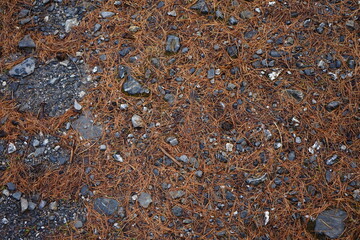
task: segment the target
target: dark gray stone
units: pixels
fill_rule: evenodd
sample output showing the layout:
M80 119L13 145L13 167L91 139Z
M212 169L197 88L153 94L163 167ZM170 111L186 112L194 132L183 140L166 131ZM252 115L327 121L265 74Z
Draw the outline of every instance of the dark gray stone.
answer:
M217 19L223 20L224 19L224 15L223 14L220 10L216 10L215 15Z
M326 110L330 112L336 109L340 106L340 102L338 101L333 101L329 103L325 106Z
M128 75L127 79L123 85L123 91L128 94L130 95L137 96L148 96L150 93L149 89L143 87L136 79L129 75Z
M173 214L177 217L181 217L183 214L183 209L181 207L177 206L176 206L174 207L173 207L171 211L172 211Z
M166 45L165 50L166 48L166 52L171 53L177 53L179 50L181 46L179 37L178 37L174 35L168 35L167 38Z
M120 56L123 57L124 57L129 54L132 50L132 48L131 47L127 47L122 49L119 51Z
M265 182L267 179L267 175L265 172L265 174L259 177L251 177L247 179L246 178L246 183L249 184L256 186L260 184L261 183Z
M250 39L254 37L258 32L257 30L253 29L252 30L244 32L244 38L246 39Z
M29 75L33 73L35 69L35 66L36 62L34 58L28 58L16 66L15 66L9 71L9 75L13 77L24 77Z
M232 45L234 46L228 46L227 48L227 52L231 58L237 58L238 56L238 49L236 45Z
M330 166L336 163L337 161L338 163L338 155L334 154L336 155L334 155L325 161L326 165L329 165Z
M288 159L291 161L294 161L296 157L295 151L290 151L288 155Z
M226 193L226 199L230 201L234 201L236 198L236 197L232 192L228 191Z
M177 190L179 191L171 191L169 192L170 196L174 199L177 199L183 197L185 194L185 192L181 190Z
M94 202L94 209L101 214L108 215L112 215L117 211L119 204L116 200L107 198L96 198Z
M303 92L299 90L288 89L284 90L292 97L298 101L299 101L299 102L303 100L304 96Z
M31 40L31 38L30 35L27 35L19 42L18 47L21 49L29 50L37 48L36 47L36 45L32 38Z
M9 191L15 191L16 189L16 185L14 183L10 182L6 184L7 187Z
M104 11L100 13L101 17L104 18L108 18L113 16L116 14L113 12L108 11Z
M347 216L346 212L340 209L333 209L329 210L326 210L319 214L319 215L316 220L315 225L315 233L320 234L326 235L328 237L332 239L339 238L342 234L343 233L345 228L345 224L344 221Z
M207 74L207 78L210 79L214 78L215 76L215 70L216 69L212 68L208 70Z
M209 13L209 9L207 4L205 0L198 0L195 4L190 7L191 10L196 10L203 14L207 14Z
M12 196L14 199L19 200L21 199L22 193L18 191L14 193L13 192Z
M231 16L228 21L228 24L231 25L237 25L238 23L238 21L235 17Z
M77 130L84 139L99 139L102 135L102 127L94 124L93 120L92 119L92 115L89 111L85 111L78 119L74 121L71 125L73 129Z

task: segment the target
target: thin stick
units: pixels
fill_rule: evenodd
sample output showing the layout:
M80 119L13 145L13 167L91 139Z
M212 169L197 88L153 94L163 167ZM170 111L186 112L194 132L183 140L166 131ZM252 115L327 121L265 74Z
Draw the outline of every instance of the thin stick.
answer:
M182 167L182 165L172 156L160 146L159 145L159 149L168 157L173 161L179 166Z

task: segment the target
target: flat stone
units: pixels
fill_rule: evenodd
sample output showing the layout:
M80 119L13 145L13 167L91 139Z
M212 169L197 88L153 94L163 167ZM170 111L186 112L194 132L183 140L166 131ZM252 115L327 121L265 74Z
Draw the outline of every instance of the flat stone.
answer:
M166 45L165 50L166 48L166 52L171 53L177 53L181 47L180 42L180 38L174 35L168 35L167 38Z
M27 210L29 206L28 200L25 198L21 198L20 201L21 208L21 212L23 212Z
M289 89L285 89L285 90L289 95L290 96L297 100L299 102L303 100L304 96L303 92L299 90Z
M179 143L177 139L178 138L176 138L172 136L171 136L167 138L166 141L168 143L173 146L179 145L177 144Z
M256 186L260 184L261 183L265 182L267 179L267 175L265 172L265 174L259 177L251 177L247 179L246 178L246 183L249 184Z
M16 185L14 183L10 182L6 184L8 190L11 191L15 191L16 189Z
M33 73L35 69L35 66L36 62L34 58L30 57L31 58L28 58L19 64L15 66L9 71L9 75L13 77L25 77Z
M183 214L183 210L182 208L178 206L174 206L171 211L172 211L173 214L177 217L181 217Z
M149 89L143 87L140 83L140 82L133 78L132 76L128 75L127 79L123 85L123 91L128 94L134 96L149 96L150 92Z
M334 155L325 161L326 165L329 165L330 166L336 163L337 161L338 163L338 157L339 159L338 155L334 154L336 155Z
M58 210L58 202L56 201L54 201L49 204L49 209L54 211Z
M203 171L199 170L195 172L195 176L199 178L201 178L203 175Z
M75 220L74 227L78 229L79 229L83 227L83 225L82 221L78 220L76 222Z
M140 195L138 199L139 204L143 207L146 208L148 208L151 203L152 203L152 199L150 194L143 192L141 193L140 194Z
M143 120L140 116L135 114L135 115L132 116L131 121L134 128L140 128L145 127L145 124Z
M117 211L119 204L116 200L107 198L96 198L94 202L94 210L95 210L101 214L108 215L108 216L113 214Z
M99 139L102 135L102 127L100 126L95 125L92 119L92 115L91 112L87 111L71 124L72 128L79 132L81 136L85 139Z
M104 18L108 18L113 16L116 14L113 12L108 11L104 11L100 13L101 17Z
M7 151L9 155L10 154L13 153L17 150L15 144L11 143L9 143Z
M344 220L345 220L347 216L346 212L340 209L332 209L330 210L326 210L319 214L319 215L316 220L315 225L315 233L326 235L328 237L332 239L339 238L342 234L344 232L345 226Z
M336 109L340 106L340 102L338 101L333 101L329 103L325 106L326 110L330 112Z
M190 7L191 10L196 10L203 14L207 14L209 13L209 9L207 4L205 0L198 0L195 4Z
M30 35L27 35L19 42L18 47L21 49L35 49L36 47L36 45L32 38L31 39Z
M243 19L249 19L253 17L254 16L253 12L252 12L248 10L245 10L240 13L240 17Z
M229 46L226 48L227 52L231 58L237 58L238 56L238 50L237 46L233 45L235 46Z
M65 32L68 33L70 32L72 28L79 25L79 23L77 19L75 18L71 19L66 20L65 25Z
M12 196L14 199L19 200L20 200L20 199L22 195L22 193L18 191L14 193L13 192Z
M169 192L170 196L174 199L177 199L183 197L186 193L184 191L180 190L178 191L171 191Z
M36 204L35 203L30 201L28 204L28 209L32 211L33 210L36 208Z

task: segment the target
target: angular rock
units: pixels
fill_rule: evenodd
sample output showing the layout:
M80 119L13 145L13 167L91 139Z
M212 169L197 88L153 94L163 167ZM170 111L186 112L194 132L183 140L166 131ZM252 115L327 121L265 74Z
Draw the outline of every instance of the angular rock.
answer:
M167 138L166 141L168 143L173 146L179 145L177 144L179 143L176 137L171 136Z
M77 19L75 18L71 19L66 20L65 25L65 32L68 33L70 32L72 28L79 25L79 23Z
M152 203L152 199L150 194L143 192L142 192L139 197L138 200L140 205L145 208L148 208L151 203Z
M329 165L330 166L336 163L337 161L338 163L338 157L339 159L338 155L334 154L336 155L334 155L325 161L326 165Z
M186 193L184 191L180 190L178 191L171 191L169 192L170 196L174 199L177 199L183 197Z
M25 198L21 198L20 201L21 208L21 212L23 212L27 210L29 206L28 200Z
M119 204L116 200L107 198L96 198L94 202L94 210L95 210L101 214L111 216L109 215L113 215L117 210L119 206Z
M87 111L71 124L72 128L79 132L81 136L85 139L98 139L101 137L102 133L102 127L100 126L95 125L92 119L92 115L91 112Z
M101 17L104 18L108 18L113 16L116 14L113 12L108 11L104 11L100 13Z
M233 45L235 46L229 46L226 48L227 52L231 58L237 58L238 56L238 50L237 46Z
M338 101L333 101L329 103L325 106L326 110L330 112L336 109L340 106L340 102Z
M9 75L13 77L24 77L29 75L33 73L35 69L35 65L36 63L35 59L31 57L32 58L28 58L19 64L15 66L9 71Z
M178 37L174 35L168 35L167 38L166 45L165 50L166 48L166 52L171 53L177 53L179 50L181 46L179 37Z
M31 40L31 38L30 35L26 35L19 43L18 46L20 49L31 50L36 48L36 45L32 38Z
M123 85L123 91L128 94L130 95L137 96L148 96L150 93L149 89L145 88L135 79L132 76L128 75L127 79Z
M248 10L245 10L240 13L240 17L243 19L249 19L253 17L254 16L253 12L252 12Z
M285 89L285 90L288 94L299 102L303 100L304 96L303 92L299 90L287 89Z
M346 212L340 209L332 209L330 210L326 210L319 214L319 215L316 220L315 225L315 233L326 235L328 237L332 239L339 238L342 234L343 233L345 228L345 224L344 221L347 216Z
M135 114L136 115L133 115L131 119L133 127L136 128L140 128L145 127L145 123L144 122L140 116Z
M260 184L261 183L265 182L267 179L267 175L265 172L265 174L259 177L251 177L247 179L246 178L246 183L249 184L256 186Z
M198 0L195 4L190 7L191 10L196 10L203 14L207 14L209 13L209 9L207 4L205 0Z
M172 211L173 214L177 217L181 217L183 214L183 209L181 207L177 206L176 206L174 207L173 207L171 211Z
M10 182L6 184L7 187L9 191L15 191L16 189L16 185L14 183Z

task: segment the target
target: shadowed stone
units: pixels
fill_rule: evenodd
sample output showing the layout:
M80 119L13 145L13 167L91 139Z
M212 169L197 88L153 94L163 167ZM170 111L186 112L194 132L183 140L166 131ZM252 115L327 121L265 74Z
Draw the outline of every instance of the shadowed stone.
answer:
M180 44L180 40L179 37L178 37L174 35L168 35L167 37L166 48L166 52L171 53L177 53L179 50L181 46Z
M149 89L143 87L136 79L129 75L128 76L126 81L123 85L123 91L128 94L131 95L135 96L142 95L148 96L150 93Z
M36 45L32 38L31 40L31 38L30 35L27 35L19 42L18 47L21 49L25 49L25 50L29 49L29 50L37 48L36 47Z
M323 234L332 239L339 238L342 234L344 232L345 226L344 222L343 222L347 216L346 212L340 209L330 209L332 210L327 210L320 213L316 220L315 225L315 232L319 234Z
M117 211L119 204L116 200L107 198L96 198L94 202L94 209L101 214L108 215L112 215Z
M28 58L19 64L15 66L9 71L9 75L13 77L24 77L29 75L33 73L35 69L35 59L33 58Z
M206 4L205 0L198 0L195 4L190 7L191 10L196 10L203 14L207 14L209 13L209 9L207 3Z

